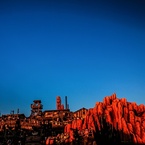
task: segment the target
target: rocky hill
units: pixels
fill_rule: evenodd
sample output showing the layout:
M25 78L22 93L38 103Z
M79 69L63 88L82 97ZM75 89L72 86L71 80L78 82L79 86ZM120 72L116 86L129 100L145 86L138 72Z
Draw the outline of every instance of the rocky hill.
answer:
M118 142L141 144L145 144L145 105L141 104L142 105L138 105L134 102L129 102L124 98L120 98L122 99L117 98L116 94L113 94L113 95L105 97L102 102L96 102L94 108L90 108L87 113L85 119L79 119L79 118L74 120L70 123L65 126L64 132L70 135L70 141L74 139L73 132L74 134L73 130L78 130L78 132L82 132L87 135L90 130L93 131L94 137L97 143L97 144L108 143L120 143Z

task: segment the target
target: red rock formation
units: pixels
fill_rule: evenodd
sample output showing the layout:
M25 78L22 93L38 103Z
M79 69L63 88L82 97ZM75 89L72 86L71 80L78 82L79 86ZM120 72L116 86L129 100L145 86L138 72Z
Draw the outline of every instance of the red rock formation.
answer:
M96 102L95 107L88 110L88 112L85 119L83 120L79 119L77 120L73 120L71 124L66 125L65 128L64 132L66 132L72 134L71 129L75 129L77 128L78 130L93 129L95 133L97 129L98 131L102 130L104 127L104 125L101 120L104 119L107 124L111 126L112 126L112 128L118 131L123 132L122 135L120 132L120 136L121 140L126 141L131 141L135 143L145 143L145 107L143 104L139 105L138 105L134 102L127 102L126 98L118 99L116 96L116 94L111 95L113 96L108 96L103 99L103 102Z

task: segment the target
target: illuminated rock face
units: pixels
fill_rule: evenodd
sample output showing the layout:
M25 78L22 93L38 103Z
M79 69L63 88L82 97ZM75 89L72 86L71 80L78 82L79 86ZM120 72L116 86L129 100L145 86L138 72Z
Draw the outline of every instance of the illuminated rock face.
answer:
M79 131L86 130L86 129L90 130L90 129L94 131L94 133L103 132L103 130L107 130L109 133L109 135L112 131L114 133L115 131L118 132L119 140L122 141L127 141L136 143L145 144L145 107L142 103L140 106L133 102L129 102L124 98L120 99L116 97L116 94L113 94L113 95L105 97L102 102L96 102L94 108L89 109L86 115L85 119L76 119L71 122L71 123L66 125L64 131L65 133L69 133L71 137L72 136L72 132L71 128L74 129L78 129Z

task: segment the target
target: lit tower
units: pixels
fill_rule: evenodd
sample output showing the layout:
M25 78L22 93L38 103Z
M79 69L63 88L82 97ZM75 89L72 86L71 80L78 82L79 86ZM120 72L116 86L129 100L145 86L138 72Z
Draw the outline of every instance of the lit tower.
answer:
M32 108L31 113L32 116L41 115L42 113L43 105L41 104L41 100L34 100L33 102L35 103L31 104L31 110Z
M57 110L61 110L61 98L62 97L58 96L56 98L56 108Z

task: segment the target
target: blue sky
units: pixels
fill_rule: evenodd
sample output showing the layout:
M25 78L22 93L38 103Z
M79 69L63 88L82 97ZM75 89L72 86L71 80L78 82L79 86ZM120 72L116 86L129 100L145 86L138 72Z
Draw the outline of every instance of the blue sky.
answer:
M119 1L81 1L77 0L63 1L50 0L46 1L42 0L38 0L34 1L0 1L0 100L0 112L3 114L8 113L12 110L16 110L20 107L20 112L24 113L28 116L30 113L30 105L34 99L41 99L45 110L56 108L56 96L61 96L64 104L64 97L68 95L68 102L71 110L74 111L82 107L90 108L94 106L96 101L102 101L105 96L109 96L115 92L119 98L126 97L128 101L135 102L138 104L145 103L145 16L145 1L141 0L123 1L117 0Z

